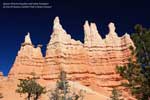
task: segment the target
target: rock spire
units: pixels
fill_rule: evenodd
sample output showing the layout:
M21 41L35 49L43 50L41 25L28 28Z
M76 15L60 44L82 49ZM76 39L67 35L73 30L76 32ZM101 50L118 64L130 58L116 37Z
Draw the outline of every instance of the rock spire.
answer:
M8 78L13 80L17 80L13 84L12 82L8 85L18 86L17 85L18 80L18 79L28 77L34 72L39 77L38 82L39 82L48 89L51 85L48 83L55 82L58 78L59 73L62 68L68 75L68 80L76 82L85 86L95 91L99 94L102 94L109 97L110 90L114 87L120 86L120 84L122 81L121 77L116 73L116 66L125 65L128 63L128 57L130 57L131 53L129 49L130 45L134 46L134 45L128 33L123 36L119 37L115 31L115 26L113 22L108 25L109 29L109 32L105 39L102 39L98 31L97 27L95 23L89 23L87 20L84 25L84 33L85 35L84 40L84 44L71 38L71 36L65 31L60 23L59 17L55 17L53 24L53 30L50 41L47 46L46 53L45 57L42 56L41 49L39 45L36 49L33 45L32 46L27 44L32 44L29 33L25 37L24 43L28 45L21 46L12 68L9 73ZM15 88L8 90L11 90L15 92ZM123 97L128 99L129 95ZM13 99L10 95L6 95ZM93 100L93 98L89 99L86 100ZM100 100L107 100L105 99L97 99ZM22 100L21 98L16 100ZM46 100L45 98L40 100Z
M109 31L108 35L113 38L114 37L118 37L116 31L115 32L116 29L115 24L111 22L110 22L108 26L109 30Z
M90 47L94 46L98 46L102 44L103 44L102 38L101 37L98 31L97 27L95 23L90 23L90 26L88 22L89 21L85 21L84 28L84 35L85 33L84 41L84 45Z
M89 22L87 21L85 21L85 23L83 27L84 27L84 36L85 34L84 39L84 44L87 46L91 46L91 40L90 36L91 38L90 29Z
M29 31L25 37L24 43L27 44L32 44L30 36L30 35Z
M58 16L56 16L53 23L53 31L57 31L55 30L60 31L65 32L65 31L60 23L60 20Z

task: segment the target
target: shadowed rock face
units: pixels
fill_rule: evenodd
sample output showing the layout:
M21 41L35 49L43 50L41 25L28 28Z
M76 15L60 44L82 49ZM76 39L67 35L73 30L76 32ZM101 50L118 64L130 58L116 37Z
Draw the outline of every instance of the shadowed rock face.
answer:
M54 21L53 31L51 37L51 39L47 46L46 55L45 57L42 56L41 49L39 46L35 48L30 38L30 33L29 33L25 36L25 40L20 49L13 65L9 73L8 77L13 80L14 79L24 78L32 75L30 74L33 73L40 77L40 80L44 81L42 84L46 85L48 81L55 81L58 77L59 72L61 69L65 70L68 74L68 79L72 81L75 81L96 91L105 95L110 92L109 91L112 87L120 85L121 79L120 77L115 71L116 66L120 65L124 65L127 64L128 60L127 60L130 55L129 45L134 47L134 45L128 34L123 35L122 37L118 37L116 32L115 31L115 26L113 22L108 25L109 29L109 33L107 34L105 39L102 39L98 31L95 23L89 23L87 20L84 25L84 32L85 36L84 39L84 43L82 43L71 38L71 37L63 28L58 17L56 17Z

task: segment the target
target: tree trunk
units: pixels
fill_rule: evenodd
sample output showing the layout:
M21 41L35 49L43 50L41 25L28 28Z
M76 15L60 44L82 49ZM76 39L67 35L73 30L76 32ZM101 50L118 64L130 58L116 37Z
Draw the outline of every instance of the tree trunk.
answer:
M39 96L37 93L34 99L34 100L38 100Z
M31 94L32 93L28 93L28 95L27 99L30 100Z

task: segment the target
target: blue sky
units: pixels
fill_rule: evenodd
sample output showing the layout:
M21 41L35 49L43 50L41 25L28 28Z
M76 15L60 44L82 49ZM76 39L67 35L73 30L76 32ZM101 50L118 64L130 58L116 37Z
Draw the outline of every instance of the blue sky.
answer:
M25 36L27 32L30 32L32 41L35 45L38 44L42 44L43 46L43 54L45 54L45 52L46 44L49 42L52 31L53 20L55 16L59 16L62 24L64 28L74 39L83 41L84 36L83 29L83 25L85 21L85 20L89 20L91 22L96 22L99 32L103 37L108 33L108 29L107 26L109 22L113 22L116 24L117 30L116 30L119 35L123 35L125 32L132 33L134 32L134 25L137 24L141 24L145 27L150 27L150 5L149 7L150 1L148 0L50 0L38 0L41 2L51 2L52 4L52 8L46 9L3 9L1 5L0 12L0 46L1 44L0 53L0 70L4 72L5 76L8 73L15 59L17 53L20 48L21 44L24 40L24 36ZM7 0L4 2L8 2L11 0ZM21 0L18 1L21 2Z

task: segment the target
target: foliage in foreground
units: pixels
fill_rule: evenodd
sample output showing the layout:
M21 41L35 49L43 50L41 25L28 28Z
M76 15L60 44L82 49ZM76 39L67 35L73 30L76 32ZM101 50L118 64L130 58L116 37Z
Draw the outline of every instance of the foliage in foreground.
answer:
M83 100L83 93L82 95L83 91L81 89L79 93L75 93L75 92L70 90L70 87L68 81L66 77L66 72L65 71L61 71L59 76L59 80L57 81L55 90L51 91L50 98L50 100Z
M18 86L18 89L15 91L21 94L27 94L27 100L31 100L33 97L33 100L38 100L39 98L42 94L46 93L45 87L43 87L39 84L36 82L36 78L34 76L33 78L21 79L20 78L20 83L16 86Z
M112 95L111 98L110 96L111 100L124 100L121 98L122 94L121 96L121 91L120 91L115 88L114 87L112 91Z
M143 28L141 25L136 25L135 28L136 33L133 34L132 37L134 43L136 47L136 49L133 49L131 46L130 48L132 52L131 54L132 54L130 58L129 57L129 62L127 66L121 66L117 67L117 70L124 79L128 80L128 82L121 84L124 86L129 88L130 89L132 94L139 100L150 100L150 29ZM136 57L136 60L133 59Z

